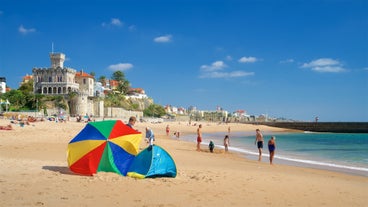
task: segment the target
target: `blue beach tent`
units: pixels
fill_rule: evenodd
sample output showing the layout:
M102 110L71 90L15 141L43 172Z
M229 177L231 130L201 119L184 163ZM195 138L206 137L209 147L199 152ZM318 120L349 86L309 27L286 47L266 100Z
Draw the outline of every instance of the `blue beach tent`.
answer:
M148 147L139 153L135 158L133 162L129 168L127 175L128 176L136 178L144 178L167 177L176 177L177 172L175 163L171 156L161 146L153 145Z

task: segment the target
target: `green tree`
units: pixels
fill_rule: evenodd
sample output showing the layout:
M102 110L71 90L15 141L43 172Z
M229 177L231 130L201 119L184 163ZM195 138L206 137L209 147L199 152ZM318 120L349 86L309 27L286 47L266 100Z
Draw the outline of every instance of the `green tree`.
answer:
M66 101L63 96L58 95L53 98L55 98L54 101L55 107L57 107L57 108L66 110L67 109L67 105Z
M124 98L120 96L122 95L120 94L109 93L105 98L105 106L110 107L121 107L121 102L123 99Z
M35 94L35 106L36 104L35 109L37 111L41 111L39 110L46 107L44 99L45 99L45 95L41 94Z
M24 94L28 94L33 93L33 84L34 82L32 78L31 80L27 82L22 84L18 89L19 90L23 92Z
M30 80L30 81L23 83L22 84L18 89L21 93L23 93L25 101L23 102L24 101L21 102L25 103L16 110L34 110L36 107L36 99L34 95L33 88L33 80Z
M93 76L94 80L95 78L95 74L96 76L95 72L90 72L90 75Z
M118 81L119 86L118 84L117 90L123 94L124 95L126 95L128 92L130 88L130 84L128 80L126 80L125 75L122 71L115 71L112 75L111 79Z
M4 94L4 98L8 100L10 103L10 109L16 111L18 111L24 107L26 103L27 102L26 97L22 92L23 91L17 90L12 90Z
M122 91L122 94L126 95L129 91L130 87L130 82L126 80L124 82L120 83L119 82L118 89L121 93Z
M114 80L118 81L119 82L124 82L125 80L125 74L121 71L115 71L112 75L111 79Z
M105 76L100 76L98 80L98 81L102 83L103 86L106 86L107 81Z
M68 101L69 113L73 115L77 114L76 113L76 109L77 97L78 93L73 91L70 91L67 96Z
M144 116L155 117L160 117L166 114L164 107L160 105L156 104L153 104L149 105L146 109L145 108L143 112Z

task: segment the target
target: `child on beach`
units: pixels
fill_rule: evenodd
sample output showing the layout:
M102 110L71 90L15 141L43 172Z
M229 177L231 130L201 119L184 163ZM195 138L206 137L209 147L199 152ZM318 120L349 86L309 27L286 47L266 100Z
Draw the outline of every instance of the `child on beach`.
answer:
M228 150L229 145L230 147L229 139L229 135L226 135L224 139L224 142L225 152L229 151Z
M215 146L213 141L211 140L209 144L209 149L212 154Z

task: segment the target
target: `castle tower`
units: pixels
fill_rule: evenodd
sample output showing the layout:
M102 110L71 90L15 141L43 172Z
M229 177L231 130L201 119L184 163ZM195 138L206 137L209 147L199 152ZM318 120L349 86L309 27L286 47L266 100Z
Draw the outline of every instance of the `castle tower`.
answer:
M50 53L51 67L51 68L55 68L59 67L63 68L65 66L63 66L65 59L65 54L61 53Z

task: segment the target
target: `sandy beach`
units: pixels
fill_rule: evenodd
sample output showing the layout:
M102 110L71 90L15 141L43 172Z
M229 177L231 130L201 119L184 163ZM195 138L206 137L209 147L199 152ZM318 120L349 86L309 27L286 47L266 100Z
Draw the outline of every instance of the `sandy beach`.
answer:
M330 171L290 166L279 164L272 165L254 160L248 160L234 152L224 153L223 149L217 149L212 154L205 146L201 152L196 151L195 135L197 126L191 126L186 123L175 122L154 124L148 123L137 123L136 128L143 133L146 126L150 126L156 134L156 144L161 146L168 151L175 161L178 173L176 178L136 179L122 176L112 173L99 173L93 176L79 176L69 170L66 159L66 151L68 143L86 124L73 121L65 123L46 122L33 122L23 127L13 124L13 130L0 130L0 162L1 166L0 175L0 206L162 206L287 206L367 206L368 177L352 175ZM227 128L231 126L231 131L254 131L257 127L264 131L284 131L284 129L261 126L238 124L227 124L203 123L202 133L227 132ZM166 136L165 130L166 124L170 124L171 132L180 131L182 136L193 134L193 142L186 142ZM1 127L9 124L9 120L0 120ZM147 147L142 135L141 149Z

